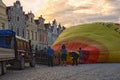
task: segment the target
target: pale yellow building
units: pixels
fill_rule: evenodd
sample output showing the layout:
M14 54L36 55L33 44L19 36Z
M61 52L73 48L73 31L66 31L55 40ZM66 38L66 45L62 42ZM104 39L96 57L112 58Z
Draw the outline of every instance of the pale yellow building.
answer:
M26 38L30 40L31 40L32 48L34 52L37 48L38 50L38 44L37 31L37 27L34 20L34 14L31 12L25 15L26 17L26 23L27 27L26 30L27 28L26 34Z
M45 20L42 16L42 15L37 19L36 18L35 22L37 26L38 38L39 45L38 43L39 48L37 49L42 50L48 46L47 38L47 34L44 23Z
M0 0L0 29L7 29L8 28L8 24L6 11L6 5L2 2L4 1Z

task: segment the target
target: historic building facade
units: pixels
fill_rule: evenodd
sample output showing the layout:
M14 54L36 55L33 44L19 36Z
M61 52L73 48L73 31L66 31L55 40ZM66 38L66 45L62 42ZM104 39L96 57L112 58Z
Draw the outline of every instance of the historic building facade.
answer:
M51 30L52 28L52 36L54 42L56 40L58 36L57 27L57 22L55 18L52 23Z
M53 43L52 33L51 24L49 23L45 23L45 27L47 34L47 41L48 39L47 43L48 41L48 46L51 46Z
M60 35L62 31L61 23L60 25L59 23L57 30L58 35Z
M35 23L34 18L34 14L31 12L30 12L24 16L26 16L26 26L27 24L26 28L27 26L26 31L26 38L29 40L31 40L32 47L33 51L36 51L38 48L37 44L38 45L37 31L37 25Z
M12 30L16 32L17 36L30 40L31 40L32 45L32 49L35 51L36 50L42 50L46 47L47 49L47 47L52 45L57 38L65 28L60 25L61 24L57 25L57 22L55 18L52 22L52 24L48 23L44 23L45 20L41 15L38 19L34 20L34 14L31 12L30 11L27 15L23 10L23 6L22 8L21 4L19 0L16 0L16 2L14 2L13 6L6 7L4 3L0 0L0 11L1 9L0 14L0 29L8 29Z
M1 1L3 0L0 0L0 29L7 29L8 28L8 24L6 12L6 5Z
M37 27L38 36L38 40L39 44L38 43L39 49L40 50L41 50L45 48L45 46L46 48L48 44L47 39L47 34L44 23L45 20L42 16L42 15L38 18L40 19L35 20Z
M11 30L15 31L18 37L19 36L23 38L26 38L26 25L25 14L21 5L20 1L16 1L13 6L11 6L7 7L8 23L10 31Z

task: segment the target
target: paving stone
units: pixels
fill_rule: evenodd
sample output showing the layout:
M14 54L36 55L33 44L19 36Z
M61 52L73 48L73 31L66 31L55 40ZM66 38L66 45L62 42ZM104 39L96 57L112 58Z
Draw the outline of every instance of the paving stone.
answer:
M6 74L2 76L0 76L0 80L120 80L120 64L118 63L102 63L104 64L100 63L102 64L80 64L77 66L73 66L69 65L65 66L59 66L49 67L45 65L37 65L35 68L27 67L23 70L7 70L7 74Z

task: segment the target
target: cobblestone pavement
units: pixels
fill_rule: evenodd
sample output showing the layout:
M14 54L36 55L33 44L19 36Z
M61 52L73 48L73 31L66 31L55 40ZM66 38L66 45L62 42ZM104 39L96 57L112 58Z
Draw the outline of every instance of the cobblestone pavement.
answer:
M34 68L26 67L25 70L8 70L6 75L0 76L0 80L120 80L120 63L106 63L108 64L102 63L104 64L81 64L77 66L73 66L69 65L65 66L60 66L50 67L43 65L38 65Z

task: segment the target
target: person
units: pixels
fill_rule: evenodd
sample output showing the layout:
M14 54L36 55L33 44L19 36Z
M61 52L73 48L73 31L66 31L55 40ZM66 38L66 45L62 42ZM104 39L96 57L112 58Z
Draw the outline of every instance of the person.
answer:
M67 52L65 44L63 44L61 48L61 65L67 66L66 65Z
M75 52L70 52L70 54L73 58L72 59L72 65L76 65L77 67L78 63L79 54L78 54Z
M44 47L43 52L44 53L46 54L47 53L47 49L48 48Z
M81 48L80 47L78 51L79 53L80 63L83 63L83 52Z
M49 46L47 50L48 58L48 66L52 66L51 67L53 66L53 62L54 50Z

